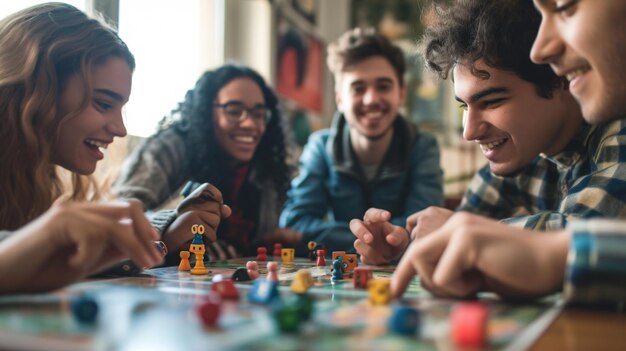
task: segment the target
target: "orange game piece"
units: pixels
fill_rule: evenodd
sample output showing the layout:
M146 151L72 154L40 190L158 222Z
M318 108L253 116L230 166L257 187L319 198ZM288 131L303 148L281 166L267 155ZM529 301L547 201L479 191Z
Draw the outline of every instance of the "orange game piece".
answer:
M181 260L177 270L182 271L189 271L191 268L189 259L190 255L190 251L181 251L179 254Z

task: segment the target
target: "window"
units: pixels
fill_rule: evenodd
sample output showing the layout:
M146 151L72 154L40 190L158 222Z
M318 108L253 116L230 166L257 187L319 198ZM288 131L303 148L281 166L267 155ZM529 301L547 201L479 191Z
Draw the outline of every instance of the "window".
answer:
M142 1L130 0L120 0L119 13L119 33L136 57L136 68L133 79L133 87L129 103L126 106L126 124L129 135L145 137L154 133L159 120L177 106L184 98L186 91L192 88L203 71L208 68L221 64L223 55L220 49L222 43L218 20L222 1L187 0L183 1L163 0Z

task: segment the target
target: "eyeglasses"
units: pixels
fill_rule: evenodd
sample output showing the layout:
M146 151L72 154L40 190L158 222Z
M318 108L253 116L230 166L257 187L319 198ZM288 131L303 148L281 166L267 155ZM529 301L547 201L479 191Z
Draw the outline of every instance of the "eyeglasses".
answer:
M265 106L257 106L250 108L245 107L241 102L232 101L224 104L214 104L214 107L222 109L225 116L228 120L234 123L239 123L246 119L246 115L253 119L256 122L260 122L267 123L270 119L272 114L270 110Z

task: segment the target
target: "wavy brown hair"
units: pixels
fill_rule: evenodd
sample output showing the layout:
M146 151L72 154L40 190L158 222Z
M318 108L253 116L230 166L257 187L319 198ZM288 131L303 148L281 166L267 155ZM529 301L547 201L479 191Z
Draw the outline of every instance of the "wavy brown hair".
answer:
M488 72L476 68L475 63L481 59L490 67L514 73L522 79L535 85L539 96L550 98L554 90L565 86L565 80L557 76L548 65L537 65L530 61L530 51L539 28L541 17L530 0L458 0L449 5L434 1L424 13L425 32L419 44L419 48L426 61L428 67L445 80L456 64L467 65L475 76L484 79L490 78Z
M132 71L135 66L134 58L125 44L112 29L99 20L90 18L73 6L61 3L47 3L27 8L0 20L0 125L0 215L0 229L16 229L46 211L58 197L65 194L74 201L99 197L99 190L92 177L71 173L71 189L65 189L58 168L51 161L51 150L55 144L61 125L87 108L91 95L87 93L79 109L67 115L58 115L58 102L69 76L80 75L89 91L91 91L90 71L93 66L105 63L111 56L126 59Z

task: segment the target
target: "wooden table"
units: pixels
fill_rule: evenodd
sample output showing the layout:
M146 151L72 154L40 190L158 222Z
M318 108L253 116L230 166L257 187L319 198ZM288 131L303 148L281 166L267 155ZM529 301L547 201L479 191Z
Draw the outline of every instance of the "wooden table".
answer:
M576 309L564 309L554 322L532 347L531 350L586 350L626 350L626 314L622 313L599 311Z

